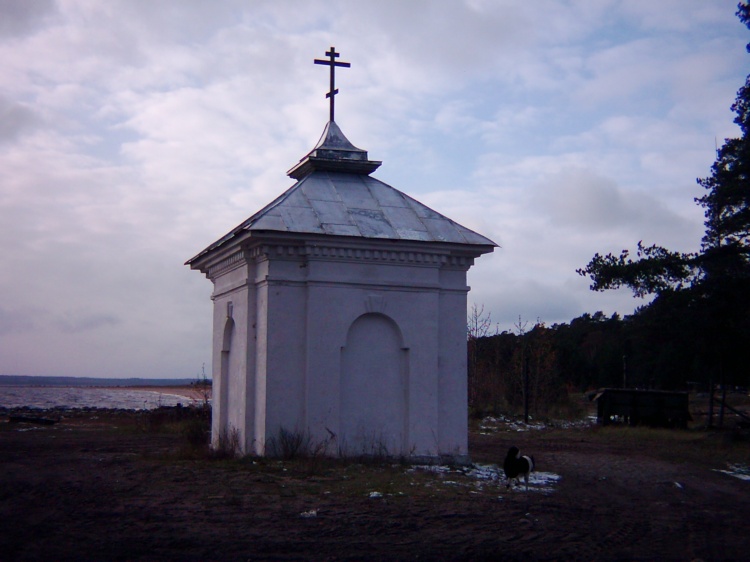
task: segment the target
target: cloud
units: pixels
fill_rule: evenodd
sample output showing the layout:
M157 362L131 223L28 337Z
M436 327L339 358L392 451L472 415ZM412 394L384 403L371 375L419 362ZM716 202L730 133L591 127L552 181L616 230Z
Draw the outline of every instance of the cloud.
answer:
M584 168L571 168L563 170L558 174L547 178L532 187L531 205L546 216L551 225L581 230L602 232L627 225L636 229L641 228L651 229L656 225L662 225L666 230L682 227L680 220L659 201L644 191L630 192L620 189L614 180L606 178Z
M0 40L11 38L15 38L32 33L42 25L55 10L55 5L53 0L24 0L22 3L14 0L0 0Z
M27 132L33 130L38 120L33 111L27 107L23 105L4 98L0 95L0 144L7 143L14 141Z
M4 306L0 306L0 337L6 334L17 333L22 333L31 331L34 327L34 319L38 311L31 307L13 308Z
M720 22L725 18L727 9L734 9L737 2L711 2L707 3L700 0L662 0L658 2L653 2L649 0L632 0L628 2L619 4L623 14L633 19L638 26L650 29L683 32Z
M75 334L82 332L93 330L98 330L119 324L121 320L112 314L100 313L90 313L78 311L67 311L53 321L54 325L63 332Z
M147 0L0 2L0 242L5 250L0 273L0 372L190 376L211 359L211 283L182 263L277 196L293 183L284 173L315 145L327 118L326 70L311 63L333 44L353 66L338 73L337 120L351 141L385 163L374 175L501 244L495 255L480 258L470 272L471 298L485 303L508 328L518 316L560 323L587 311L627 312L639 304L621 293L590 294L587 281L574 273L596 252L617 251L642 239L680 250L694 249L702 233L702 212L692 201L701 192L694 179L709 174L715 140L736 133L729 107L745 73L745 38L730 1L634 2L541 0L535 3L477 0L460 2L228 1L210 4L196 0L151 2Z
M514 331L518 322L530 322L529 327L538 321L548 325L566 323L585 312L592 313L601 311L608 315L616 314L630 314L635 308L647 304L650 299L637 299L626 289L596 293L596 298L592 298L588 280L572 272L562 281L555 277L546 277L543 272L528 270L518 273L518 269L511 266L501 253L491 259L489 264L485 262L486 257L479 258L475 267L468 273L471 289L468 298L470 304L484 305L498 331Z

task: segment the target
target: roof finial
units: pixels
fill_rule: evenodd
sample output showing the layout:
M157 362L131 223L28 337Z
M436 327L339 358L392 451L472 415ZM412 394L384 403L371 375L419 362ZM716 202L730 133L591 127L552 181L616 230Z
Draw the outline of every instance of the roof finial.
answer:
M326 96L330 101L329 119L332 123L334 120L334 96L338 93L338 89L335 88L335 66L345 67L349 67L352 65L347 62L339 62L335 60L341 55L335 51L335 47L332 46L325 54L329 57L329 60L314 59L314 63L317 64L328 65L330 68L330 89Z

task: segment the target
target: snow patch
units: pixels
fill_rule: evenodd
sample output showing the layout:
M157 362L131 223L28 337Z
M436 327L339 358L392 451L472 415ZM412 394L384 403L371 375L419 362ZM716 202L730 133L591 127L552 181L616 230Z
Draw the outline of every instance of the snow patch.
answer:
M728 469L724 470L718 469L713 469L717 472L723 473L745 481L750 481L750 466L741 464L728 464Z
M489 416L485 417L480 421L479 428L479 433L483 435L490 435L499 432L507 431L510 432L520 432L549 429L553 428L562 429L582 428L589 427L596 424L596 416L589 416L584 419L569 421L571 420L552 420L545 422L531 420L528 424L520 420L507 416L501 415L499 416Z
M492 464L475 464L464 467L454 467L443 465L416 465L407 470L407 473L422 472L428 472L444 477L448 475L461 475L470 481L466 483L451 479L443 481L443 485L460 486L471 486L480 490L487 486L506 486L506 480L502 468ZM549 472L531 472L529 479L529 492L551 493L562 476ZM525 490L525 481L519 486L513 486Z

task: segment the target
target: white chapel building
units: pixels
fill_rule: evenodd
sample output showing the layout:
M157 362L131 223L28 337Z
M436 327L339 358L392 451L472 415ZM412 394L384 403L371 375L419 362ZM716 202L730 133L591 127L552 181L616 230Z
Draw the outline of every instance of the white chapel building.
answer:
M325 445L327 454L347 456L378 454L459 461L468 459L466 311L467 307L467 272L477 257L493 251L496 244L369 175L382 163L368 159L367 152L352 145L332 119L316 147L287 173L296 182L288 190L186 263L205 274L213 283L213 395L212 444L231 434L238 436L242 454L272 454L282 432L306 436L313 446Z

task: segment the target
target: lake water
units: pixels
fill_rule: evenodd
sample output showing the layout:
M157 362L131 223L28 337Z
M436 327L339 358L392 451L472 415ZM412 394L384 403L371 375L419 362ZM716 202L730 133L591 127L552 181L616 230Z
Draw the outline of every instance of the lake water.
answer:
M195 403L193 399L162 389L147 390L124 387L105 388L97 387L18 386L0 386L0 408L12 408L27 407L44 409L55 408L98 408L121 409L152 409L162 406L175 406L179 403L185 406Z

